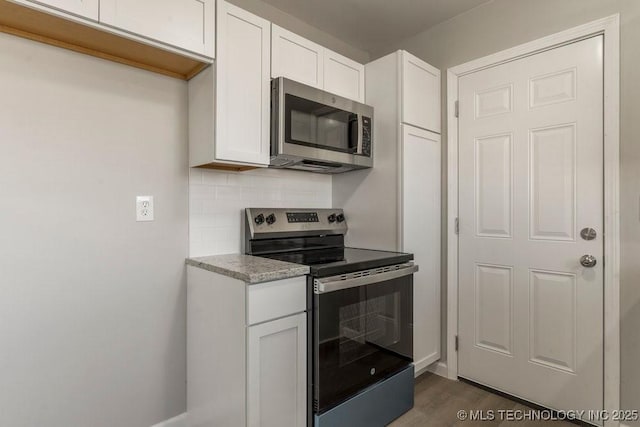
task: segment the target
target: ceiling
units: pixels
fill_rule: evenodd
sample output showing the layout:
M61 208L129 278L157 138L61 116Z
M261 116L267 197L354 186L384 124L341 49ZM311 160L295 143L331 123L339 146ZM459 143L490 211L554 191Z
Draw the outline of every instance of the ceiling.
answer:
M395 44L408 37L419 33L437 24L491 0L262 0L265 2L293 16L358 48L371 53Z

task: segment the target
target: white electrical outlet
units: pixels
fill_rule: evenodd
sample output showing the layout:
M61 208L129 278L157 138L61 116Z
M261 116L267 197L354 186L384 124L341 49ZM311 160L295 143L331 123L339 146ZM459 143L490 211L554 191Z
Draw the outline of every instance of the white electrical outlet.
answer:
M154 209L153 196L136 196L136 221L154 221Z

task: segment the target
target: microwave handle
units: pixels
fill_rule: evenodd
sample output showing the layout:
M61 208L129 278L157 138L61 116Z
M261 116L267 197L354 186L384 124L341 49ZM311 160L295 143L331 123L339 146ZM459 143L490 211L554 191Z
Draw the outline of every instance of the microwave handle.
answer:
M357 118L357 127L358 125L357 142L358 140L356 154L361 155L363 154L363 134L364 130L363 115L358 113Z

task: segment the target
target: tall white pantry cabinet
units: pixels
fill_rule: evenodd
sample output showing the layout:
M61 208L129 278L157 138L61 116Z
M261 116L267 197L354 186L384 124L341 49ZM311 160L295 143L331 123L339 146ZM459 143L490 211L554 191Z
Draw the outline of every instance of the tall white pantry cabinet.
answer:
M412 252L420 269L414 276L414 360L417 374L441 358L440 338L441 308L440 296L441 282L440 270L441 258L441 198L440 71L405 51L400 50L365 65L366 89L366 103L374 107L374 166L373 170L334 176L333 184L333 204L342 205L349 214L350 235L347 243L351 246ZM396 204L387 202L395 199Z

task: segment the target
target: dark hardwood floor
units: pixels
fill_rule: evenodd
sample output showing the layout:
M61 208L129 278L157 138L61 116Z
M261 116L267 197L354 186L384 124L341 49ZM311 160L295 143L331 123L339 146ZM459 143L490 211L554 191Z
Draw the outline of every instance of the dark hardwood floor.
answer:
M389 427L444 427L448 426L471 427L492 427L496 426L505 427L509 426L520 427L549 426L562 427L566 426L575 427L575 424L563 421L540 421L522 420L518 421L500 420L498 410L514 410L527 411L531 409L525 405L464 382L451 380L429 373L425 373L416 379L414 408L392 423ZM493 410L496 417L494 421L485 421L459 420L457 414L459 410L472 411L481 410L485 412Z

